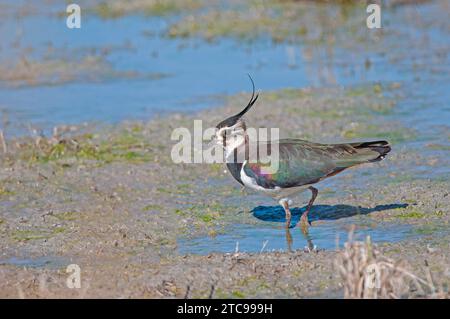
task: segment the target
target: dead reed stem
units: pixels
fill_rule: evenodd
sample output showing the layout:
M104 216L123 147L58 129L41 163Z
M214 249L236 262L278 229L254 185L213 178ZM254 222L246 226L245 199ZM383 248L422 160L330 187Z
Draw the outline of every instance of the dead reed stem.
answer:
M5 155L8 151L8 149L5 137L2 129L0 129L0 143L2 147L3 153L5 153Z
M341 276L343 285L345 298L368 298L373 299L378 298L382 299L391 298L408 298L412 297L427 298L450 298L449 292L444 289L442 285L437 286L434 281L430 269L425 261L426 268L425 271L426 275L426 279L421 278L408 269L408 265L402 261L395 261L382 255L378 249L372 244L369 235L365 242L353 241L353 230L350 230L348 241L344 244L344 248L340 253L335 260L335 267Z

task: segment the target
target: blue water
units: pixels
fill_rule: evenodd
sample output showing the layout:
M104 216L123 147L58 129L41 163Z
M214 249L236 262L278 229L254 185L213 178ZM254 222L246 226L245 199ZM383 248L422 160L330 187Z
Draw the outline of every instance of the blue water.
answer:
M342 247L347 240L352 220L348 220L348 224L345 225L339 222L326 222L309 228L309 237L304 236L299 227L288 230L291 235L287 235L285 230L282 224L270 223L266 223L258 225L234 225L220 234L214 237L204 237L189 239L180 239L178 242L180 254L189 254L230 253L241 252L252 253L276 251L287 251L304 250L308 251L317 250L333 250ZM404 240L410 236L411 226L392 224L394 225L378 225L377 227L358 229L355 231L353 239L360 241L365 241L367 236L370 236L371 240L376 243L389 242L394 242ZM292 237L289 244L288 236Z
M407 42L398 47L392 44L393 38L382 38L379 47L388 46L388 50L354 52L335 46L296 44L274 44L268 39L262 39L251 44L229 39L223 39L211 44L198 39L190 40L173 40L161 36L171 18L147 18L138 15L109 20L104 20L89 14L83 15L82 29L70 30L65 25L65 18L53 14L62 8L53 3L40 9L39 13L19 18L10 15L3 17L0 23L0 34L2 41L0 63L12 63L22 56L39 59L44 55L50 45L57 56L76 60L92 51L98 54L104 46L112 49L105 59L118 71L135 71L141 75L134 79L111 78L89 83L77 81L60 85L28 86L16 88L0 82L0 114L10 120L10 133L17 132L26 133L28 125L48 129L57 124L89 122L119 122L125 119L146 119L158 114L174 111L189 111L221 104L221 96L250 90L246 73L251 73L261 91L290 87L329 86L341 85L348 86L376 82L388 83L396 81L402 83L409 94L397 109L400 119L412 126L427 130L436 125L446 125L450 122L449 95L449 37L438 28L417 31L413 25L398 23L394 27L409 28L418 38L429 37L430 47L414 46L409 51ZM158 73L167 75L161 79L148 79L146 75ZM429 67L425 69L414 67L418 63L428 63ZM313 57L305 59L305 49L312 50ZM403 18L404 13L392 12L393 17ZM367 58L371 61L370 69L363 66ZM428 6L421 6L421 11L426 16ZM403 57L393 62L389 60L399 55ZM434 58L440 51L445 57ZM27 48L33 48L31 52L25 54ZM390 47L395 48L393 53L389 51Z
M65 259L65 258L53 256L41 256L43 257L31 258L23 258L13 257L6 259L0 259L0 265L12 265L20 267L31 268L48 268L59 269L67 267L71 262Z
M285 214L281 206L257 206L252 211L252 215L256 220L256 224L239 224L229 227L216 236L207 236L196 238L184 238L179 240L179 251L183 254L193 253L202 254L207 254L211 252L230 253L237 252L290 251L306 249L335 249L342 246L348 239L349 232L354 225L353 240L365 240L368 235L373 242L393 242L405 239L414 235L412 226L395 223L382 223L366 218L369 214L389 209L404 208L408 206L407 204L399 204L381 205L370 208L357 207L343 204L337 205L322 205L316 204L310 211L308 219L312 224L306 235L299 226L299 220L305 208L292 208L292 218L290 228L286 230L285 223Z

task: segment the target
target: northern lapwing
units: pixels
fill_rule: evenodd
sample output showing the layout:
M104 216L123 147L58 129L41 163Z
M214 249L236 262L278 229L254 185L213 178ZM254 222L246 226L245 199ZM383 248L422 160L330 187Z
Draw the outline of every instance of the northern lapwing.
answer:
M223 147L228 170L239 183L247 188L261 192L276 199L283 208L286 216L286 227L289 228L291 224L291 212L289 208L292 203L292 196L309 189L312 195L306 208L300 219L302 227L308 228L308 214L318 194L318 190L313 185L320 181L337 174L350 167L361 164L381 161L391 149L389 142L381 140L377 141L337 144L321 144L299 139L281 139L276 141L256 142L265 144L269 150L277 145L279 158L278 169L275 173L265 174L261 168L267 164L260 161L249 161L249 138L247 132L247 127L243 117L251 108L258 98L258 93L255 97L255 84L249 75L253 88L253 92L250 100L243 110L219 123L216 127L214 141Z

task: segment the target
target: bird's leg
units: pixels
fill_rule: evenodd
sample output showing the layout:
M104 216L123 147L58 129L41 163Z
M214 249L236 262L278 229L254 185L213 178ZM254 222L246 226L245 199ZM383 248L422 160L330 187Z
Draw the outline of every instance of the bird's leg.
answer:
M300 229L304 237L307 242L307 246L305 247L306 251L310 252L315 250L315 245L313 244L311 236L309 235L308 224L306 223L300 223Z
M290 228L288 227L286 227L286 237L287 247L289 252L292 252L292 245L293 241L292 236L290 230Z
M291 212L289 208L289 201L286 199L281 199L279 202L279 204L283 207L285 211L286 221L286 228L289 228L291 223Z
M301 225L302 229L305 228L307 229L308 223L310 224L308 220L308 214L318 194L318 190L315 188L311 186L308 188L311 190L312 194L312 196L307 206L306 211L302 214L301 219Z

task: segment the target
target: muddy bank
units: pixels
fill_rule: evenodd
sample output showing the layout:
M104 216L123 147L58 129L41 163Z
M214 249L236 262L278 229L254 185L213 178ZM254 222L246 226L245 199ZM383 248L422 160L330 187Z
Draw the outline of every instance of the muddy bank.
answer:
M272 253L252 254L242 253L222 255L214 254L203 256L194 255L165 257L156 261L142 256L126 262L115 259L114 263L103 260L95 263L82 264L82 287L78 289L68 289L66 285L67 275L65 269L55 270L48 267L37 267L19 268L8 265L2 265L1 279L2 297L49 298L72 297L91 298L143 298L271 298L275 297L306 298L312 297L331 298L344 298L344 287L345 280L338 271L337 257L343 253L331 251L307 252L298 251L293 253ZM442 297L448 294L446 288L449 282L449 263L448 244L438 241L424 241L383 245L379 248L382 253L397 262L403 260L404 269L421 279L431 275L434 291L425 286L426 293L421 292L413 285L408 286L400 297L428 297L437 292ZM448 236L440 238L448 241Z

